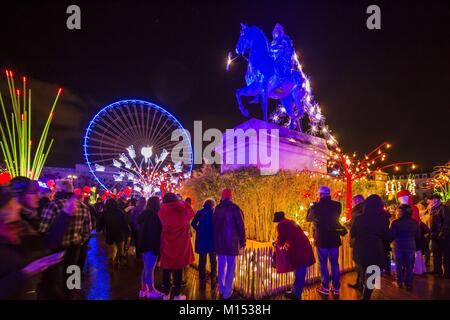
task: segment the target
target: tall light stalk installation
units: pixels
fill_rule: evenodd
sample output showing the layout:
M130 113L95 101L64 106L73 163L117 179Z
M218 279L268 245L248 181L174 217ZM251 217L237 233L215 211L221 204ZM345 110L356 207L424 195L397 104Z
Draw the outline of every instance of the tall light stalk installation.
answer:
M63 88L59 88L44 127L42 131L36 147L34 147L34 141L31 136L31 122L32 118L31 89L27 89L27 77L22 77L22 88L16 88L13 72L6 69L6 74L12 110L9 116L2 96L0 92L0 102L2 109L3 121L0 121L0 127L1 139L0 144L6 165L6 169L10 173L11 177L20 176L24 176L34 180L38 179L52 146L54 140L52 138L49 144L47 142L48 133L53 117L55 108Z

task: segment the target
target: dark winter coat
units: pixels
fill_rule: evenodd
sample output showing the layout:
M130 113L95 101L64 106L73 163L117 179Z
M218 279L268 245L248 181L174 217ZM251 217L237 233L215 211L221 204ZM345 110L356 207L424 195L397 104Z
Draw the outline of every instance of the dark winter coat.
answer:
M102 215L100 219L100 230L105 229L105 242L110 245L116 243L126 241L130 233L130 229L124 213L119 209L112 210L104 210Z
M155 255L160 256L160 240L162 228L161 222L158 216L158 212L153 212L149 210L146 210L141 213L137 219L138 231L138 241L139 251L144 253L150 251Z
M295 271L300 267L313 265L315 263L315 259L312 247L307 237L304 233L300 226L295 222L288 219L284 219L279 222L277 228L278 232L277 245L280 247L286 246L288 254L291 271Z
M443 204L439 204L431 209L430 219L430 223L431 239L435 240L444 241L450 241L450 209Z
M0 231L0 300L5 299L20 299L30 284L29 279L21 270L32 261L43 256L51 253L51 249L58 248L71 221L71 216L64 214L60 214L55 219L48 233L42 234L37 232L29 225L24 221L21 232L20 243L13 243L5 236Z
M429 246L429 240L428 236L430 232L430 230L428 226L425 223L421 222L420 223L420 239L416 241L416 250L419 251L417 250L426 251Z
M191 224L196 232L195 252L200 254L211 253L215 253L214 243L213 220L213 215L214 209L207 203L202 209L197 212Z
M337 229L340 228L339 219L341 212L341 205L339 202L331 200L331 197L327 197L322 197L319 202L313 204L308 213L307 221L314 223L314 244L320 248L338 248L341 244L340 234Z
M352 220L357 217L363 214L364 205L363 201L362 203L359 203L352 208L351 215L351 220Z
M245 247L246 241L243 213L239 206L235 204L230 200L222 200L216 207L214 211L213 218L214 242L215 250L218 255L236 256L240 254L240 249Z
M412 252L416 252L416 241L420 240L420 232L419 223L410 216L404 215L399 218L395 220L391 223L390 230L390 236L392 243L392 247L394 251Z
M0 238L0 255L2 261L0 264L0 300L9 299L18 299L25 291L29 283L28 278L21 270L23 268L31 261L29 254L22 246L13 244L2 238Z
M389 241L389 234L388 221L383 213L384 212L373 212L369 211L355 218L350 231L350 236L353 243L353 258L357 263L365 268L371 265L377 265L382 268L386 268L385 248L384 244Z

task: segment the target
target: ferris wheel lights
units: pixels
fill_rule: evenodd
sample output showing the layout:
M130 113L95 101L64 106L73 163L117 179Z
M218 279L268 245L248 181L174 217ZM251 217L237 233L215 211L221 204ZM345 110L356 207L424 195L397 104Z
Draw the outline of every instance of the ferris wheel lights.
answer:
M155 157L155 161L158 163L163 162L167 157L169 153L166 149L163 149L163 150L160 156L159 157L157 156Z
M146 163L147 161L148 163L148 159L150 159L153 153L152 146L148 146L147 144L147 146L142 148L141 150L141 154L144 158Z
M178 173L182 171L182 163L180 162L176 162L174 165L175 172L177 172Z
M105 171L105 167L97 164L94 165L96 171L103 172Z
M115 159L113 159L113 166L117 167L118 168L122 167L122 163Z
M170 156L171 149L164 150L159 148L171 139L171 135L161 136L164 132L163 128L145 128L145 122L136 121L143 114L150 119L163 116L166 120L162 124L166 124L185 131L176 117L163 108L153 103L136 99L126 99L111 103L99 111L91 120L85 131L83 147L85 160L91 172L101 187L107 190L115 187L113 181L104 180L103 176L98 175L95 164L106 167L114 165L118 170L114 173L118 175L120 171L125 173L122 178L122 184L138 186L145 195L142 189L145 184L151 184L150 192L146 192L147 196L157 191L156 189L164 178L166 183L170 182L171 176L175 174L179 175L180 183L184 180L184 174L191 171L193 166L193 152L189 154L191 161L184 164L180 173L175 173L173 167L165 163ZM150 153L141 156L140 152L142 147L146 148L150 146L144 144L136 145L136 140L131 137L122 137L124 145L120 143L118 134L129 128L128 122L143 126L143 132L154 134L159 145L153 145ZM127 159L127 162L121 162L118 154L115 159L107 160L104 154L112 150L103 146L108 144L113 148L120 145ZM102 128L110 128L111 121L116 121L120 128L117 133L113 130L105 132ZM190 141L189 133L183 133L184 140ZM137 158L133 158L133 151L126 148L132 145ZM178 186L172 185L165 190L172 191ZM147 163L143 162L145 155L149 156ZM138 135L137 131L133 134ZM156 137L159 133L160 137Z
M136 158L136 153L133 145L130 145L127 149L129 155L132 159Z

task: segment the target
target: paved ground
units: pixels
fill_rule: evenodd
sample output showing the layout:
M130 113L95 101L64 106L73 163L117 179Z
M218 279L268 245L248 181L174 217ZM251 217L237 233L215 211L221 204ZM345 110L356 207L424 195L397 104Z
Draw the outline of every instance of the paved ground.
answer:
M85 268L85 274L83 280L83 289L79 297L83 299L137 299L140 281L140 275L142 268L142 262L130 257L128 266L112 272L108 269L105 247L102 236L94 235L90 241L90 248ZM414 277L414 289L410 292L393 286L393 277L382 277L382 290L374 290L373 299L380 300L392 300L399 299L403 300L426 299L450 299L450 280L445 280L429 275ZM186 285L183 290L189 300L213 300L218 299L218 292L208 284L205 289L200 290L196 270L188 267L185 272ZM356 290L347 287L347 283L353 283L355 279L355 273L348 273L341 276L341 294L339 300L355 300L360 297ZM324 298L316 292L317 285L313 285L304 289L303 300L320 300ZM161 271L156 269L156 287L161 288ZM269 298L276 300L285 299L284 295L280 294ZM335 299L331 295L328 299Z

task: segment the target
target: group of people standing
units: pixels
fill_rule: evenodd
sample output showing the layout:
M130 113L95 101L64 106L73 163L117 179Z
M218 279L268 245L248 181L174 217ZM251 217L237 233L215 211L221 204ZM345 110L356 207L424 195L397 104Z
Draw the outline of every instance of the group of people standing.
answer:
M232 298L237 257L242 254L246 244L244 214L239 206L233 202L232 189L223 189L217 206L213 199L207 199L200 210L195 213L190 200L173 193L165 193L162 199L156 196L125 201L111 198L92 205L75 194L70 180L57 180L55 196L51 199L41 197L37 183L24 177L16 177L7 185L0 186L0 288L0 299L23 298L30 292L36 292L39 299L71 299L72 292L66 287L67 267L75 265L83 269L92 228L104 233L111 270L125 263L127 249L133 241L137 258L142 258L143 264L139 298L185 300L186 296L182 293L183 270L194 262L194 250L192 246L192 228L195 232L195 251L198 255L199 286L205 287L207 280L206 263L209 258L211 287L217 287L222 299ZM447 278L450 274L450 238L449 233L450 211L435 194L429 198L427 223L422 222L419 210L412 202L412 196L406 190L398 193L399 205L393 219L379 195L371 195L365 199L360 195L355 196L351 219L344 226L340 224L341 203L331 200L331 190L325 186L319 188L319 201L312 204L305 219L313 225L313 244L298 223L287 218L284 212L275 212L273 222L277 224L273 263L279 273L294 272L294 282L289 297L301 299L308 267L316 263L312 244L316 248L322 285L316 290L321 294L340 296L339 248L342 244L341 237L350 232L350 241L357 272L357 282L348 285L361 291L363 299L370 299L374 287L368 284L369 269L375 267L390 273L390 254L392 250L396 268L396 286L411 289L413 272L422 273L427 270L423 255L432 251L434 274ZM163 293L155 288L154 275L158 260L163 277Z
M386 209L383 202L379 196L372 195L365 199L360 195L355 196L353 200L355 205L352 212L352 218L350 222L350 235L353 248L353 258L357 266L357 282L348 285L363 292L363 299L370 299L374 287L366 282L371 273L368 268L375 266L389 275L391 271L391 250L395 261L395 277L394 285L411 291L413 284L413 273L422 274L426 272L426 266L423 255L429 249L430 239L432 249L434 270L430 273L448 279L450 275L450 238L449 234L450 212L448 207L441 203L439 196L434 194L429 197L429 225L425 224L421 219L418 208L413 204L412 195L405 189L396 194L400 204L392 216Z
M183 300L187 298L181 293L181 286L183 275L183 269L194 262L194 252L192 247L190 227L196 230L195 250L199 255L199 270L200 284L204 287L206 280L206 263L209 256L211 283L212 287L218 284L220 296L225 299L231 298L233 291L233 285L236 262L236 258L245 246L245 231L242 210L232 202L232 193L230 189L225 189L222 193L220 203L216 206L214 200L210 199L205 201L202 209L195 213L191 207L190 201L182 201L174 194L168 193L163 196L163 204L159 207L159 199L155 197L150 198L148 204L149 210L142 213L138 219L139 229L138 245L143 253L144 259L143 283L154 290L145 295L146 286L141 289L140 296L146 296L150 298L158 298L158 294L150 294L156 291L152 282L144 279L153 279L153 274L158 254L160 258L160 267L163 271L164 300L170 299L170 282L173 277L174 300Z
M104 227L106 243L113 248L110 257L111 264L115 265L123 253L123 248L127 238L131 234L136 233L135 245L137 253L142 256L144 265L141 278L141 286L138 297L154 299L162 298L166 300L185 300L186 296L182 292L183 270L194 262L194 251L192 247L192 239L191 226L196 232L195 250L199 255L199 269L200 283L203 287L206 282L206 263L209 256L211 281L212 286L218 285L221 298L228 299L232 296L236 262L236 258L245 246L246 241L242 210L232 200L232 192L229 188L222 191L220 203L216 206L214 200L209 199L204 202L203 208L196 213L192 210L190 198L183 201L179 195L172 193L166 193L161 200L158 196L151 197L140 206L136 205L130 212L131 228L123 212L118 208L115 199L107 200L101 214L99 225L100 230ZM158 262L163 275L163 293L155 289L154 277L155 268ZM120 256L115 258L118 251Z

